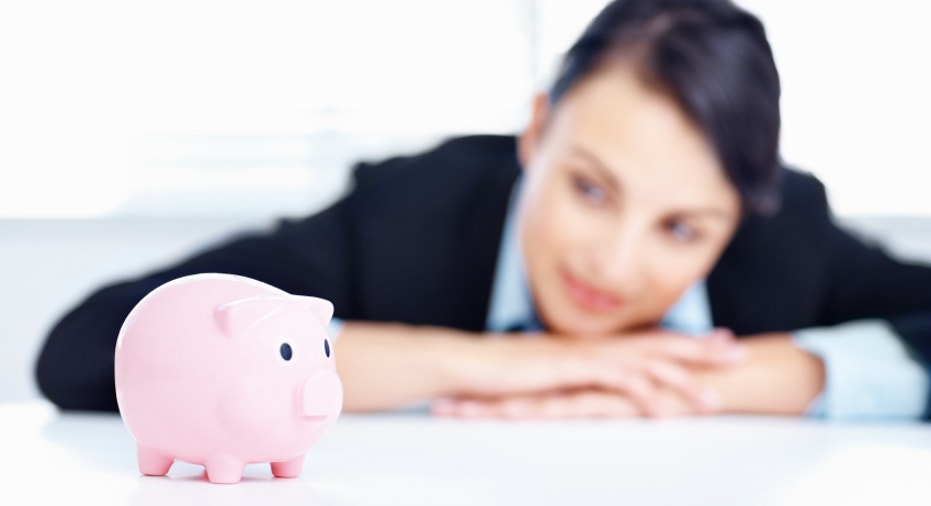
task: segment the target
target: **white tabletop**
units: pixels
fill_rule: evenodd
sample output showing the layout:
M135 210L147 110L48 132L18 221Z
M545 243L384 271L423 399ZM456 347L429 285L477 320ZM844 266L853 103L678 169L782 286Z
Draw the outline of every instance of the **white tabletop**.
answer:
M791 419L738 417L649 421L500 422L443 420L416 413L343 416L310 452L300 478L274 479L267 465L248 465L243 481L232 486L207 483L202 467L177 462L166 477L145 477L137 472L134 442L117 414L61 414L44 401L18 404L0 404L0 451L0 504L129 504L181 506L187 504L245 505L250 504L302 504L319 506L342 504L461 505L692 504L712 505L841 504L931 504L931 426L912 424L835 424Z

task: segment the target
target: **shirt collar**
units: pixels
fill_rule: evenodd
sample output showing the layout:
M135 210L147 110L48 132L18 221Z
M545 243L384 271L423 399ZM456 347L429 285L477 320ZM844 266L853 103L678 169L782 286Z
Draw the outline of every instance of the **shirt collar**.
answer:
M488 331L504 332L514 328L523 327L536 320L534 309L527 279L518 235L517 220L517 204L523 176L518 176L510 195L506 219L501 238L489 311L486 326Z

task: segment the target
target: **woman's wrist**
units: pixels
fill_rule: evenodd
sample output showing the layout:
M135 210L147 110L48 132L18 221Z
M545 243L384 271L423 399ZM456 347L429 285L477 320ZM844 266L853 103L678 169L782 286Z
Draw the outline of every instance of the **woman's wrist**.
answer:
M480 333L474 333L442 327L411 327L411 334L423 344L420 351L426 372L432 380L432 397L453 397L471 392L477 382L487 379L496 372L490 370L485 336Z
M446 396L462 396L491 395L508 390L511 383L508 378L513 378L516 364L511 361L509 357L515 358L515 351L525 355L530 353L530 349L520 352L514 348L526 343L518 340L511 335L495 333L480 333L470 334L453 330L446 330L445 337L447 341L445 353L437 357L438 375L447 391Z
M825 368L820 358L798 347L787 333L772 333L747 338L742 340L749 350L749 358L743 363L726 369L702 372L701 378L706 385L720 393L724 412L799 416L803 414L822 390L825 382Z
M460 391L467 378L458 372L462 366L456 363L477 341L464 332L444 328L388 323L346 322L336 345L337 366L344 385L345 399L344 405L347 411L374 411L399 408L432 400L437 397L452 395Z

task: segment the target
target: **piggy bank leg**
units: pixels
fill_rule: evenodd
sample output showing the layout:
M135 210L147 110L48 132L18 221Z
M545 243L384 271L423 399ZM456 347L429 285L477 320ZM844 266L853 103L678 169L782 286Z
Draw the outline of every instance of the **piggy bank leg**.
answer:
M164 455L143 446L137 445L137 455L140 472L146 475L157 476L162 476L166 475L173 462L172 458L165 457Z
M229 484L238 483L241 479L245 464L239 460L227 455L215 455L205 460L206 473L209 481L213 483Z
M299 476L301 472L304 459L303 455L299 457L291 460L280 462L274 462L270 463L272 472L275 477L286 478L293 478Z

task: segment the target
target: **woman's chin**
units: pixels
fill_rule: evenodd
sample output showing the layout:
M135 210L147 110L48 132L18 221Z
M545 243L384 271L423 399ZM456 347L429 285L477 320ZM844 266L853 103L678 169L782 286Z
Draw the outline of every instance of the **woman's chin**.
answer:
M548 327L555 333L567 338L582 339L594 339L608 337L618 334L619 329L624 328L623 322L620 322L616 319L609 320L604 318L599 318L584 314L564 314L560 315L556 315L552 322L548 322Z
M569 303L562 303L557 306L558 310L543 314L548 329L552 332L568 338L583 339L594 339L608 337L616 337L622 334L655 328L660 318L645 317L643 313L631 311L631 306L625 307L623 311L613 314L594 315L579 308L575 308Z

